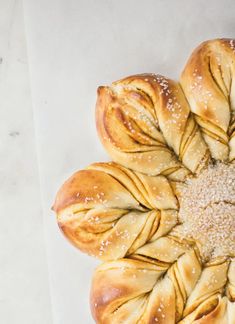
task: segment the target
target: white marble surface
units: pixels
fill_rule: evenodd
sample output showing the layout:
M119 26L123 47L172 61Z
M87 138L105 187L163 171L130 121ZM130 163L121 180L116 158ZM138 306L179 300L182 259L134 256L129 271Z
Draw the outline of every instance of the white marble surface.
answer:
M142 72L156 72L177 78L191 50L203 40L218 37L235 37L234 1L190 0L169 1L152 0L142 1L130 0L110 1L80 0L43 0L39 1L25 0L25 13L33 95L35 121L43 199L44 219L46 230L46 239L51 285L54 324L93 323L89 311L88 298L91 275L97 262L76 250L63 238L56 225L55 217L50 210L56 191L62 182L73 172L94 161L108 159L96 136L94 117L94 109L97 86L130 74Z
M48 274L44 241L41 204L37 163L35 147L35 141L32 110L26 50L26 46L23 21L23 9L21 1L0 1L0 162L0 213L1 217L0 242L0 324L52 324Z

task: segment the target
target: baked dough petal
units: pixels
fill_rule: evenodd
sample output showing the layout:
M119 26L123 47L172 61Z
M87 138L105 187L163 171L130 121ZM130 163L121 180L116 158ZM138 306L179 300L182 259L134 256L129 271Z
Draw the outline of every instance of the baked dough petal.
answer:
M206 41L196 48L189 59L181 76L181 83L182 87L196 120L200 127L204 138L210 150L212 158L225 161L232 161L235 157L235 40L231 39L215 39L217 40Z
M156 175L160 174L167 175L172 179L177 180L184 180L187 175L198 172L209 159L209 151L191 111L180 85L176 82L160 75L148 74L142 74L129 77L113 83L111 87L100 87L98 90L98 98L96 108L96 121L98 133L103 144L114 161L134 170L147 174Z
M94 163L85 170L77 172L64 183L57 195L53 209L56 211L58 223L62 231L65 235L76 247L89 254L104 260L112 260L124 257L133 253L148 241L156 239L167 234L177 224L177 217L178 201L167 178L161 175L152 177L129 170L115 163Z

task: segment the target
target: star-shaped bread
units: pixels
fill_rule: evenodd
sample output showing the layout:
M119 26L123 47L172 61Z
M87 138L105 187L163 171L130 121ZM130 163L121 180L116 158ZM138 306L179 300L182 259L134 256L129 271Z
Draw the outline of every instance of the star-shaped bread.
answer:
M94 273L91 291L91 309L95 322L101 324L149 324L200 323L235 324L235 39L217 39L204 42L194 50L181 75L180 83L160 75L150 74L134 75L118 81L109 86L99 87L96 111L97 130L102 143L112 159L110 163L95 163L72 175L63 185L57 195L54 206L59 226L70 242L82 251L103 261Z

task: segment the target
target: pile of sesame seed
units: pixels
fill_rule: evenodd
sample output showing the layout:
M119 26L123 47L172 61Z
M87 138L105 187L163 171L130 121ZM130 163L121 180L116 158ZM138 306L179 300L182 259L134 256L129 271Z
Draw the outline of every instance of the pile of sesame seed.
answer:
M203 261L207 261L216 257L231 257L235 256L235 164L227 164L219 162L214 165L211 165L196 178L190 178L180 190L181 201L179 215L179 219L182 224L179 228L180 234L182 236L196 241L200 250Z

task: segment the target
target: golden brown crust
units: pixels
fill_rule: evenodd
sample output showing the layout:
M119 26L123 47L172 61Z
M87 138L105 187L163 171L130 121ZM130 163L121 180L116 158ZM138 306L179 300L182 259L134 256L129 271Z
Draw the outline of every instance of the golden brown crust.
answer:
M97 323L122 323L119 316L122 316L123 323L150 323L156 319L161 323L173 323L181 317L183 309L182 305L185 297L181 295L177 295L178 280L182 280L182 289L190 293L200 273L200 264L193 250L190 250L184 254L174 263L170 264L159 260L157 265L146 262L142 262L138 260L122 259L114 263L113 262L107 263L97 269L94 275L91 292L91 306L93 310L93 315ZM184 269L189 267L190 263L197 269L195 273L187 274ZM137 300L141 305L137 311L137 316L136 320L130 319L133 315ZM188 278L187 282L190 284L184 284L185 278ZM106 304L99 302L105 298ZM189 274L192 280L189 279Z
M228 160L232 161L235 157L235 121L234 117L235 105L235 84L234 80L235 74L235 40L231 39L218 39L205 42L195 49L186 65L181 77L181 84L184 92L190 105L191 111L195 114L197 122L200 126L205 140L209 147L213 158L223 160Z
M177 222L177 213L178 203L170 184L168 180L163 176L152 177L131 171L114 163L95 163L84 170L77 172L68 180L67 180L58 193L53 207L57 214L58 223L62 231L69 240L77 247L85 252L105 260L116 259L132 253L149 240L153 240L168 233Z
M98 98L96 108L96 122L99 135L104 146L115 161L125 166L134 170L153 175L162 174L167 175L173 179L182 180L191 172L197 172L209 158L207 147L196 124L184 95L178 83L159 75L146 74L129 77L113 83L111 87L102 87L98 89Z
M59 191L56 197L55 203L52 209L57 213L59 213L66 208L76 204L83 205L82 209L89 209L96 205L104 204L106 199L108 204L113 199L113 195L117 194L121 192L120 203L121 205L123 201L126 207L128 201L129 207L137 208L138 203L137 203L126 189L117 181L106 173L89 169L91 170L82 170L76 173L66 181ZM110 194L109 186L113 187ZM103 192L101 196L99 196L99 191ZM96 187L97 183L99 187L98 191ZM101 199L105 196L105 200Z

